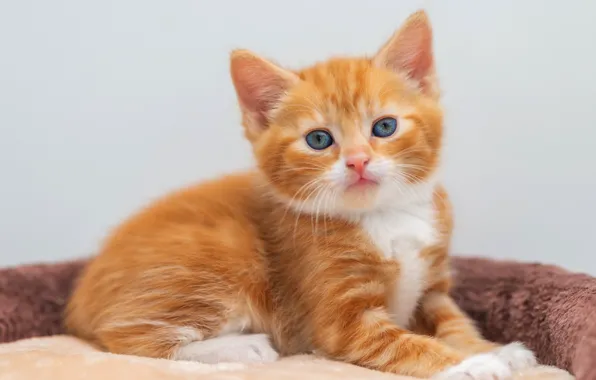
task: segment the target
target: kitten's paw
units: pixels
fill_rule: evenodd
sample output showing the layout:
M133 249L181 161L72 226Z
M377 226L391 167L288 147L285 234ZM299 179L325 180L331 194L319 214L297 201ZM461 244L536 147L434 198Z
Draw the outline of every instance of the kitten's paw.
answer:
M433 380L504 380L508 379L512 376L512 372L505 362L492 353L473 355L460 363L441 372L432 377Z
M501 347L492 352L498 357L514 371L536 366L537 365L537 361L533 352L525 347L522 343L514 342Z
M227 362L258 363L272 362L277 360L279 356L277 352L272 346L267 335L263 334L251 334L249 335L235 335L223 336L201 341L192 342L180 348L173 357L178 360L188 360L211 364Z

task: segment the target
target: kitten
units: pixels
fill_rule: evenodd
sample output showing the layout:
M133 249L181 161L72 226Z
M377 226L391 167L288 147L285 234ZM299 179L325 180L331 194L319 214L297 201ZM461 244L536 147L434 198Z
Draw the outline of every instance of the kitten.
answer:
M373 58L334 58L299 71L289 71L246 50L234 51L231 56L231 74L242 113L246 136L251 143L259 167L254 171L232 175L184 189L155 202L116 229L83 274L68 305L66 324L71 332L115 353L215 363L228 361L267 362L283 355L313 352L332 359L399 374L450 379L505 379L516 369L535 365L534 355L519 343L499 346L483 339L470 321L449 296L450 276L447 253L452 227L451 211L447 196L437 179L442 137L442 121L432 48L432 32L425 12L413 14Z

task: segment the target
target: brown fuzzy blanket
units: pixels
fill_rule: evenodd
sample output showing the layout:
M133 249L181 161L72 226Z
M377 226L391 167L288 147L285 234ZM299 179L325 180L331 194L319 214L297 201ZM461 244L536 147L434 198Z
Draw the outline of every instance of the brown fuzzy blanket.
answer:
M497 261L475 258L455 258L454 265L457 280L452 294L457 301L477 322L486 337L497 342L521 341L535 351L541 363L557 366L570 371L579 380L596 380L596 279L587 275L571 273L553 266ZM62 312L75 278L86 261L82 260L57 264L32 265L0 270L0 342L9 342L24 338L59 334L63 333L61 322Z

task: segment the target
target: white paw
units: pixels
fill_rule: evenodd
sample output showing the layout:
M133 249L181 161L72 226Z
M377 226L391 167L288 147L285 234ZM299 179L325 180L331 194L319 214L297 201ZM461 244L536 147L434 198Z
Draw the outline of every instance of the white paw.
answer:
M495 350L494 354L506 364L514 371L536 366L538 364L534 354L521 343L517 342L513 342Z
M263 334L252 334L248 335L230 335L213 338L202 341L198 341L192 342L178 349L173 358L177 360L188 360L211 364L223 363L224 362L259 363L272 362L277 360L279 355L272 346L267 335Z
M432 380L503 380L508 379L512 376L512 372L506 364L494 354L490 353L486 354L480 354L472 356L466 359L459 364L449 368L433 377Z

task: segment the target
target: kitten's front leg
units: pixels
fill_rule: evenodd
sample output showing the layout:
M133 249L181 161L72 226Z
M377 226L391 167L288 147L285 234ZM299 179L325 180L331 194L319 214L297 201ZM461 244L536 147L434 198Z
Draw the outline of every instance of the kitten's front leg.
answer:
M374 256L358 257L353 253L332 262L322 263L305 279L309 289L304 296L312 307L308 314L313 335L312 339L317 352L331 358L378 370L419 377L429 377L461 362L464 358L462 354L436 339L415 334L399 327L393 323L387 311L386 263L370 258Z
M420 310L424 319L434 327L435 337L445 342L451 346L469 355L480 353L490 353L495 355L513 370L517 370L537 365L534 354L520 343L517 342L502 346L484 339L474 325L473 321L462 311L448 294L436 291L429 293L422 298Z

